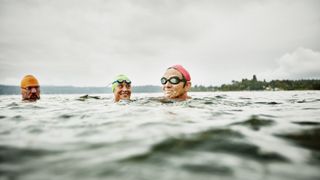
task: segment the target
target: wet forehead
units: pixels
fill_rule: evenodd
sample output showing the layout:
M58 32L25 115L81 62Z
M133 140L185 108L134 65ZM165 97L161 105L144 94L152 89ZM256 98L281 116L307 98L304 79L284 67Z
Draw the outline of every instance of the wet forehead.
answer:
M182 78L182 74L178 71L176 69L170 68L171 69L167 69L163 77L169 78L175 76L179 76L177 77Z

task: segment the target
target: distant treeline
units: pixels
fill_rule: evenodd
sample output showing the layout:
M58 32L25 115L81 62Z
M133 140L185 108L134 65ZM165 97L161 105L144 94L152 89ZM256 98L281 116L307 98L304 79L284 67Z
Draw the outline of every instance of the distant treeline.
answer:
M196 85L190 89L193 92L222 91L234 91L257 90L320 90L320 80L273 80L269 82L263 81L259 81L254 74L251 80L247 79L243 79L240 81L235 81L233 80L231 84L224 84L220 86L208 86ZM112 93L110 87L85 87L63 86L41 86L41 93L44 94L97 94ZM142 93L161 92L161 86L145 85L147 86L133 86L132 92L136 93ZM16 86L0 85L0 95L11 95L20 94L20 87Z
M109 87L84 87L64 86L41 86L41 94L99 94L112 93L111 88ZM160 86L157 86L147 85L145 86L133 86L133 87L132 91L136 93L144 93L157 92L161 92L161 90ZM16 86L0 85L0 95L11 95L20 94L20 87Z
M192 91L235 91L256 90L320 90L320 80L313 79L309 80L273 80L269 82L264 81L266 80L261 81L257 80L256 74L255 76L254 74L251 80L247 79L243 79L240 81L235 81L233 80L231 84L224 84L220 86L211 86L207 87L203 86L197 86L197 85L192 88Z

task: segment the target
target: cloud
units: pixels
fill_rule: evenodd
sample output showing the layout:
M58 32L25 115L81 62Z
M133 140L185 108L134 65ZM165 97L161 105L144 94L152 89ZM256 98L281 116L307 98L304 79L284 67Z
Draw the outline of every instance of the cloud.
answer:
M276 68L272 74L273 77L279 79L303 79L320 78L320 52L305 48L301 47L299 47L294 51L290 53L287 53L282 56L278 59L276 61L278 65L278 67Z
M169 65L180 63L185 66L192 74L193 84L216 85L229 82L243 78L251 78L253 74L263 78L260 73L271 69L269 76L277 73L279 77L291 76L283 72L295 74L284 68L289 64L277 64L276 58L298 47L307 47L314 50L320 50L320 25L318 9L320 1L279 1L275 0L261 1L250 0L242 1L233 0L221 1L201 0L197 1L187 0L178 1L166 0L125 0L121 1L113 0L59 0L55 1L45 0L36 0L20 1L16 0L0 1L0 84L17 84L25 73L37 75L43 84L58 85L101 86L110 81L117 74L123 73L128 75L136 85L152 84L159 85L159 79Z

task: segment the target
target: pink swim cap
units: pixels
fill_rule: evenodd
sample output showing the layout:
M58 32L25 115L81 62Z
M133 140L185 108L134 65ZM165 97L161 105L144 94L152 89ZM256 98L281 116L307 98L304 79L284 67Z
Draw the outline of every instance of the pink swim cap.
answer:
M191 79L191 77L188 71L181 65L174 65L170 67L169 66L169 70L171 68L173 68L180 72L184 76L187 81L190 81Z

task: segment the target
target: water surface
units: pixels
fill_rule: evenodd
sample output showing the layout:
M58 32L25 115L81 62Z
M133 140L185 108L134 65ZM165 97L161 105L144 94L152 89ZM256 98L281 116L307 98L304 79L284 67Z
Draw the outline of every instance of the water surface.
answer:
M22 103L19 96L0 96L0 179L18 179L29 180L58 179L64 180L81 179L88 179L97 180L104 179L145 180L156 179L171 180L182 179L186 180L233 179L255 180L260 179L304 179L320 179L320 91L281 91L277 92L227 92L191 93L192 99L184 102L161 102L151 99L162 94L134 94L134 101L130 103L113 103L111 94L79 98L83 95L42 95L41 100L35 103Z

